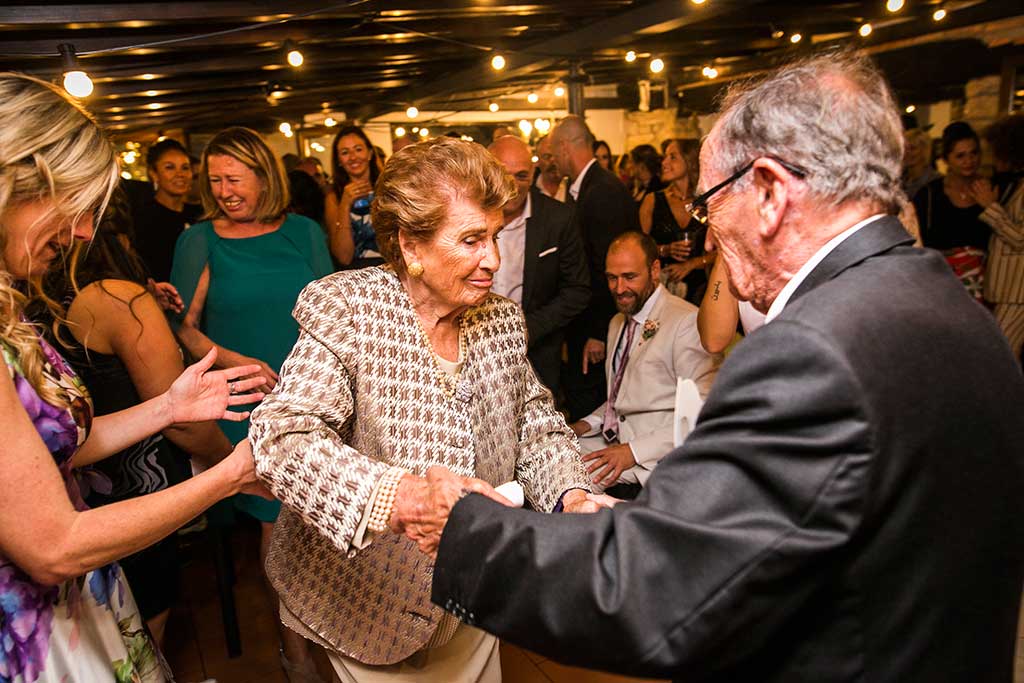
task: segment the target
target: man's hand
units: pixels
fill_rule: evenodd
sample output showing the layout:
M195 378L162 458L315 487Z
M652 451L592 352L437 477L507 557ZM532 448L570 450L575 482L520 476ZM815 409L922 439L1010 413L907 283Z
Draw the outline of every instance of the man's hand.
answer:
M581 437L588 432L591 428L589 424L584 420L580 420L573 423L570 427L577 437Z
M606 346L604 342L592 338L588 338L583 349L582 371L584 375L588 373L589 365L594 364L598 364L604 361L606 353Z
M511 502L499 494L488 484L481 480L457 475L442 466L430 467L424 478L409 474L403 477L399 483L392 510L389 526L394 533L402 533L417 544L421 551L435 559L442 532L452 508L467 493L479 493L505 505L512 506Z
M637 464L629 444L615 444L582 456L585 463L590 463L587 469L594 483L606 488L614 484L625 470L629 469Z

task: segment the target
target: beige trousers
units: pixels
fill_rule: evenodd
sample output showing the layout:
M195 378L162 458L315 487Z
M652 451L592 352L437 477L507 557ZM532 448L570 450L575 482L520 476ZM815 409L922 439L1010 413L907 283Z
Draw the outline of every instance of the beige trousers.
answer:
M399 663L385 666L366 665L337 653L328 651L329 658L342 683L501 683L501 670L498 638L478 629L460 624L451 640L441 647L422 650Z

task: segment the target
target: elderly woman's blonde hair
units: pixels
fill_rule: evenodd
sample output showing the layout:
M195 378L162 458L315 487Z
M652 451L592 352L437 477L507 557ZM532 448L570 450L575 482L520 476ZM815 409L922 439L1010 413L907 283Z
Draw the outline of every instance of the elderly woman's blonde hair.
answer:
M13 350L27 380L43 399L54 405L67 406L70 400L63 392L43 380L44 359L36 328L21 319L28 298L18 290L3 258L8 238L3 220L12 208L24 203L40 201L50 202L52 206L38 221L39 225L55 220L61 220L69 232L87 215L99 216L105 209L111 194L119 181L119 169L114 148L94 120L79 104L53 85L23 74L0 72L0 340ZM52 302L46 301L59 314L59 308Z
M263 223L273 222L282 216L290 205L289 187L282 165L259 134L251 129L243 127L230 127L219 132L209 142L203 152L200 192L205 218L210 220L227 217L211 191L209 179L209 156L220 155L232 157L252 170L261 182L262 188L255 210L256 220Z
M486 211L498 210L516 194L515 182L499 162L482 145L448 137L441 137L405 147L394 154L388 161L376 184L375 195L371 208L371 218L381 255L399 272L404 271L405 265L399 245L399 234L403 233L414 239L429 242L448 219L449 208L454 201L466 200Z

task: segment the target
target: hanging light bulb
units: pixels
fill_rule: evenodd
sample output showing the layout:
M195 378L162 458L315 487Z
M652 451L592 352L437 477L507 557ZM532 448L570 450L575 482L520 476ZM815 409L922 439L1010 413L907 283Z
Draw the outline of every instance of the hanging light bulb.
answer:
M553 92L556 97L563 97L565 94L565 88L560 85L555 87Z
M944 8L940 8L936 10L932 15L932 19L937 22L942 20L947 17L947 12Z
M894 13L899 11L903 8L905 4L904 0L887 0L886 4L886 8L889 12Z
M405 136L406 135L406 131L403 127L399 126L395 128L394 133L395 137L396 137L400 138Z
M704 4L705 0L691 0L692 3L696 5L700 5Z
M527 96L527 100L530 104L534 104L538 102L539 98L536 92L530 92Z
M859 27L858 32L861 37L867 37L872 33L873 29L871 23L864 23Z
M93 82L85 72L80 69L74 47L70 44L59 44L58 50L62 58L63 87L71 95L78 98L88 97L94 90Z
M790 42L794 44L795 44L799 43L802 39L802 34L798 33L795 33L790 36Z
M664 70L665 66L664 61L659 58L655 58L651 60L649 66L649 70L655 74L660 73Z
M499 54L495 54L492 58L490 63L492 68L497 71L504 69L506 65L506 61L504 57Z
M416 118L419 114L418 108L414 106L411 106L406 109L406 114L408 118L412 119Z
M710 66L706 66L702 69L702 73L706 78L711 79L717 78L719 74L718 70L715 68Z
M525 119L521 119L518 123L518 127L523 134L523 135L528 136L532 133L533 129L533 124L529 121Z
M908 105L905 109L905 113L910 114L914 113L916 110L916 106L912 104Z
M419 136L423 138L426 138L429 134L429 132L427 128L420 128L419 132Z
M304 62L304 56L293 41L289 39L284 42L283 50L285 53L287 62L291 67L296 68L300 67Z
M493 101L489 103L488 108L490 112L494 113L498 112L500 108L498 104L497 103Z
M419 129L419 127L417 126L415 126L411 129L413 133L418 133Z
M783 38L785 34L784 31L778 29L774 29L771 35L772 38L777 40Z
M287 136L292 132L292 128L289 122L280 123L278 128L281 133Z
M629 63L635 62L637 58L636 52L630 49L625 56L625 61Z
M327 127L333 127L337 125L337 120L330 116L327 116L324 120L324 125Z

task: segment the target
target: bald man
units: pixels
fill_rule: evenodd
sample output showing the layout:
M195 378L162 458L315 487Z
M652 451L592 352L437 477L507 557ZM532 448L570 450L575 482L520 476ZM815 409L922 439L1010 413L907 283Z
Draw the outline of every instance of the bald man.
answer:
M563 378L566 395L566 406L571 420L577 420L590 413L605 401L607 389L603 362L605 358L605 337L609 323L616 310L605 279L605 259L609 244L618 234L630 230L640 230L637 205L617 177L597 164L593 152L594 137L581 117L570 115L559 121L550 135L552 153L559 171L570 178L569 195L575 203L590 272L592 296L589 306L571 327L567 340L568 362Z
M529 148L517 137L505 136L492 143L489 150L514 178L519 193L503 207L505 224L498 243L502 264L495 276L493 291L522 305L527 325L529 358L538 376L557 398L559 393L560 351L568 324L585 309L590 297L589 277L583 247L571 207L547 197L531 186L533 167Z

